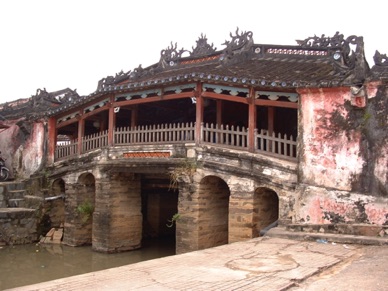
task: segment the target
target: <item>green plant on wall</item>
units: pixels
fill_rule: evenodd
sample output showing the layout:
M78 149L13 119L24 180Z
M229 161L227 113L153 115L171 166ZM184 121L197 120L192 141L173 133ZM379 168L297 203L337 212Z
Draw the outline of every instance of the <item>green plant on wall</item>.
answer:
M195 172L197 168L195 161L192 161L187 159L183 162L181 166L177 167L171 172L170 173L170 184L169 189L176 189L178 185L178 180L181 175L186 175L192 178L192 177Z
M173 215L171 220L168 220L169 223L165 225L168 227L172 227L180 217L180 214L177 213Z
M91 218L94 211L94 207L92 203L89 201L84 201L84 202L77 206L77 212L81 214L83 222L86 222Z

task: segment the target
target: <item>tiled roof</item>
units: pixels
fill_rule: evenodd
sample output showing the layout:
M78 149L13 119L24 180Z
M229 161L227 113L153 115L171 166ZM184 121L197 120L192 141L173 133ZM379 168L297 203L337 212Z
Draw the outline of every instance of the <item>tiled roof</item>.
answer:
M162 52L160 62L144 69L140 67L131 72L122 73L102 79L97 90L93 95L109 91L138 88L143 88L157 85L161 83L173 83L188 79L203 79L215 82L249 84L262 87L279 87L283 88L312 87L326 87L347 86L357 83L362 82L365 77L367 66L363 51L363 38L352 36L346 39L338 33L333 37L312 37L302 41L298 41L299 46L259 45L253 43L251 31L239 34L237 29L235 36L231 35L233 41L225 42L226 48L220 51L210 50L206 38L202 37L196 42L208 47L207 53L197 54L192 53L187 57L183 57L185 50L178 51L173 45ZM350 44L357 46L355 53L350 50Z
M176 44L161 51L160 61L146 68L139 67L126 73L121 72L114 76L109 76L100 80L96 91L73 102L62 106L50 112L50 115L82 104L108 93L123 93L185 82L201 80L205 82L225 84L235 86L253 86L261 90L287 90L292 91L297 88L316 87L333 87L357 85L362 83L366 79L369 68L364 55L364 46L362 37L351 36L347 38L337 32L333 37L317 36L298 41L298 45L290 46L254 44L251 32L241 32L237 30L234 35L230 34L231 40L224 43L226 47L222 50L216 51L203 35L198 39L196 48L191 52L183 49L177 50ZM355 51L350 50L350 46L355 47Z

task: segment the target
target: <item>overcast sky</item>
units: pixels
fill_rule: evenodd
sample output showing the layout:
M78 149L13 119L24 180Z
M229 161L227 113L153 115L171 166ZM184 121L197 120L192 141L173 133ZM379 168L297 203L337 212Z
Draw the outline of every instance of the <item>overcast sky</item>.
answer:
M217 49L222 49L225 40L230 40L229 32L235 33L237 26L242 31L252 31L254 43L271 44L296 45L297 38L303 40L311 36L334 36L337 30L346 37L353 35L364 36L366 56L370 66L374 64L372 58L376 50L383 54L388 54L387 20L388 0L348 1L332 0L320 1L276 0L272 1L250 0L229 1L203 0L188 1L150 0L131 1L117 0L102 1L74 0L59 1L51 0L0 0L0 103L28 97L35 94L38 88L45 88L50 92L66 88L75 89L81 95L87 95L95 91L99 80L109 75L114 75L122 70L126 72L142 64L144 68L159 61L161 51L177 41L178 48L192 49L202 32L206 35L209 43L213 43Z

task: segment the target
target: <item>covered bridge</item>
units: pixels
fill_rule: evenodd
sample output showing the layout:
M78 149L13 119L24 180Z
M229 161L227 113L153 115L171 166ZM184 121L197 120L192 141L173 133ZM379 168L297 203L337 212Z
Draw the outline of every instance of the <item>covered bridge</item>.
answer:
M371 70L365 59L363 38L356 36L345 37L338 33L331 37L310 37L292 46L255 44L252 32L241 32L237 29L224 44L224 48L218 51L202 34L190 52L173 44L161 51L159 62L145 68L139 67L133 70L106 77L99 81L96 91L87 96L78 96L75 91L60 96L41 91L36 96L47 95L51 101L47 110L34 119L35 127L27 136L40 130L44 137L33 145L39 148L52 190L50 195L64 194L64 243L71 245L91 244L96 251L115 252L140 248L144 237L174 236L178 253L205 248L256 237L262 229L274 222L290 227L297 225L330 225L337 229L340 225L385 226L388 220L387 135L387 87L388 65L386 56L376 51L375 64ZM79 206L92 205L93 212L87 219L79 213Z

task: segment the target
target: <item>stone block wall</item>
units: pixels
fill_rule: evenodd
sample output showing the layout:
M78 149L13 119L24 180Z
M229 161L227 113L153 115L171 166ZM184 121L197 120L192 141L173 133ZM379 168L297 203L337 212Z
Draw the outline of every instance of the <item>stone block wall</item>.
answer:
M203 249L220 245L227 244L228 242L228 223L229 199L230 193L227 184L219 178L214 176L209 176L204 178L200 185L198 195L198 245L199 249Z
M93 249L97 251L106 252L117 252L135 249L141 247L142 233L141 190L140 176L134 174L114 173L110 175L96 179L96 190L95 211L93 217Z
M38 239L37 228L36 209L4 208L0 210L0 242L4 242L8 244L26 244L36 242Z
M256 193L254 190L255 184L252 180L232 175L225 175L209 171L198 170L192 180L188 179L184 182L180 182L179 209L180 218L177 222L177 253L181 253L249 239L259 235L260 228L277 220L279 215L279 200L276 192L266 188Z
M0 208L6 207L5 202L6 202L5 199L5 192L6 190L4 186L2 185L0 185Z

